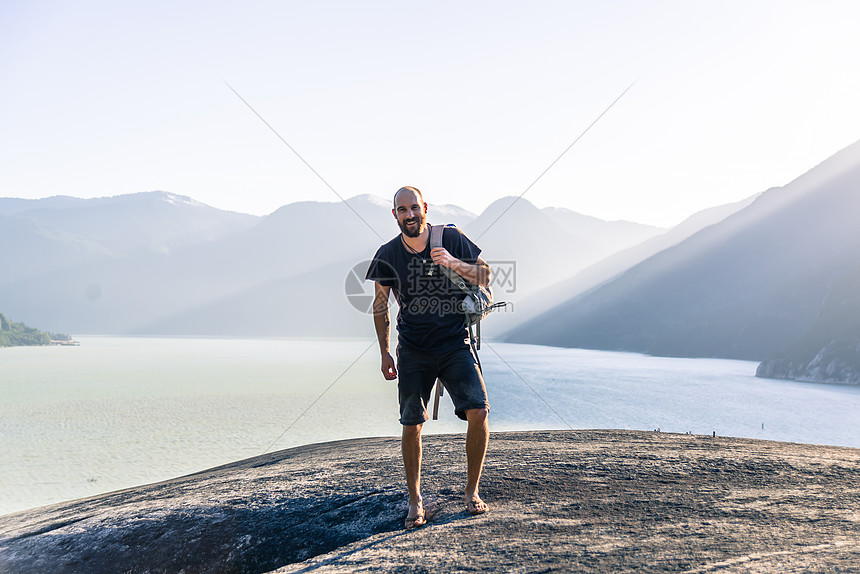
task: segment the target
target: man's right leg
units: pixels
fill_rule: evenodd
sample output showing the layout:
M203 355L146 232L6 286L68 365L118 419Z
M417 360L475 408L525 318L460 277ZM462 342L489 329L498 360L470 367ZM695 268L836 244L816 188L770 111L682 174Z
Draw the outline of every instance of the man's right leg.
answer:
M409 496L409 509L406 521L407 528L424 525L422 498L420 492L420 476L422 452L421 433L423 424L416 425L403 425L401 446Z
M429 417L426 408L437 374L437 370L432 361L433 357L398 345L398 389L400 409L400 421L402 425L402 440L401 445L409 496L409 511L406 521L407 529L425 524L422 502L420 481L422 452L421 435L423 424Z

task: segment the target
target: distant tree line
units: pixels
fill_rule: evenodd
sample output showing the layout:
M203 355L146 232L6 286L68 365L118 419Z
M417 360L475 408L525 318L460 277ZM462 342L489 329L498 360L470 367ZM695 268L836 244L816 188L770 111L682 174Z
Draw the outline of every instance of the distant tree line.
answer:
M50 345L52 340L67 340L71 338L66 335L61 334L53 335L48 332L44 332L21 323L9 321L4 314L0 313L0 347L43 345Z

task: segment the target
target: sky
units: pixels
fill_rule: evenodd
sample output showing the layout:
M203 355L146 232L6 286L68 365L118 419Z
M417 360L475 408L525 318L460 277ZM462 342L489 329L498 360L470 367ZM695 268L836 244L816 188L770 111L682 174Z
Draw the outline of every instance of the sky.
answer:
M157 190L185 195L218 208L263 215L295 200L333 201L367 193L389 198L403 184L420 188L429 204L453 203L477 213L502 196L521 196L539 207L563 207L599 218L671 226L700 209L736 201L789 181L860 138L859 2L729 1L337 2L168 2L6 1L0 4L0 197L98 197ZM577 142L540 179L541 174L573 143Z

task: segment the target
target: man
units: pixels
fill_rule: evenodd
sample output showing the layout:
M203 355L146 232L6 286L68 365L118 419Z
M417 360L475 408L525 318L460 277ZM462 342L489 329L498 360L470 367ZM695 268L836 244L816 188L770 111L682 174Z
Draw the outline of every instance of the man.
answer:
M365 277L375 281L374 322L382 357L381 370L387 381L397 378L402 429L402 453L409 495L409 509L405 523L407 530L426 524L420 488L421 434L423 424L428 418L427 407L435 380L440 378L455 406L455 415L468 422L466 439L467 473L465 500L468 512L473 515L485 513L489 506L479 497L478 486L489 438L488 421L489 406L482 374L471 349L461 304L464 296L439 269L439 265L451 268L471 283L487 286L490 279L490 268L479 256L481 250L456 228L447 226L443 231L442 247L430 248L430 225L426 223L427 206L420 191L413 187L403 187L395 193L392 212L401 231L399 235L379 248ZM397 364L391 355L389 345L390 327L389 296L392 289L400 307L397 322L398 335Z

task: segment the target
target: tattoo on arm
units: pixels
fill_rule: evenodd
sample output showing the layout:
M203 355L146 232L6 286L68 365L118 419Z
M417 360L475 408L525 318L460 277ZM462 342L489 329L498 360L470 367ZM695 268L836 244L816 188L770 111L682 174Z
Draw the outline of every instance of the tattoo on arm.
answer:
M375 282L375 295L373 305L373 314L374 324L381 352L386 353L390 351L390 316L388 306L390 287L385 287Z

